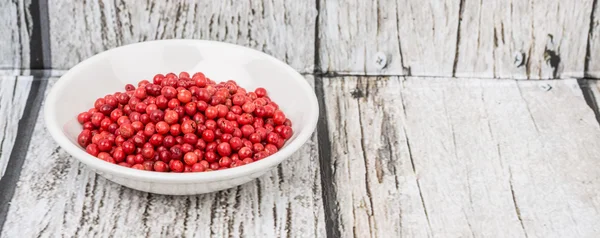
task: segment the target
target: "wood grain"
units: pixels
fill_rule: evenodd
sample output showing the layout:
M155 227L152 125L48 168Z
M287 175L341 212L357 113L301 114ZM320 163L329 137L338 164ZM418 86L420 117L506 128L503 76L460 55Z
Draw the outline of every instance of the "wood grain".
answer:
M571 2L534 0L526 1L490 1L468 0L450 2L402 0L384 0L371 3L356 0L334 1L321 0L319 23L319 59L322 72L335 74L400 75L427 76L456 76L461 77L538 79L580 77L584 76L586 50L593 0ZM589 51L592 59L600 56L596 35ZM378 53L385 56L387 63L385 68L378 67ZM595 71L596 63L590 63L590 71Z
M316 16L315 1L307 0L298 1L294 0L278 1L269 0L253 1L203 1L199 2L181 1L166 1L152 0L143 2L132 0L110 1L105 0L72 2L56 0L49 0L50 30L53 69L67 69L79 62L99 52L122 45L149 40L178 38L216 40L238 44L260 50L286 62L302 73L313 72L315 23Z
M18 125L25 108L31 85L32 77L26 76L0 76L0 178L3 176L10 157L15 140L17 135Z
M18 76L20 69L29 67L29 36L30 20L28 8L23 0L17 0L15 1L0 1L0 75L5 75Z
M522 79L527 78L536 79L582 77L584 73L585 56L593 0L563 2L559 0L505 1L489 1L465 0L460 32L460 40L458 46L456 76L483 77L518 78Z
M600 128L591 109L587 105L575 80L546 81L474 80L434 78L362 77L324 78L328 121L333 155L331 165L335 173L334 180L339 206L340 233L345 237L487 237L495 236L512 237L596 237L600 231L594 224L600 222L599 202L598 198L600 163L595 157L600 151Z
M28 237L40 236L45 237L67 236L86 237L107 236L124 237L235 237L241 236L258 237L325 237L325 232L316 136L275 170L253 182L224 191L198 196L166 196L143 193L119 186L96 175L70 156L53 141L45 128L43 119L39 118L32 140L37 143L31 145L1 235L3 237L23 236ZM51 88L55 80L54 78L47 88ZM306 77L312 83L313 77Z
M459 9L459 1L443 2L432 0L425 1L403 0L385 0L372 2L356 0L332 1L320 0L319 33L319 59L322 72L330 73L364 74L435 75L443 76L451 74L455 52ZM378 52L384 55L387 60L386 67L382 68L377 66Z

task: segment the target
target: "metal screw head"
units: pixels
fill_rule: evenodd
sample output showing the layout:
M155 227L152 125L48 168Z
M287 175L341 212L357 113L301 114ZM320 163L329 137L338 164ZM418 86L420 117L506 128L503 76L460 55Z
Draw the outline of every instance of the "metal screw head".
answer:
M380 70L386 67L387 63L387 59L386 55L382 52L377 52L374 58L375 58L375 62L374 63L376 68Z
M514 63L516 67L519 67L523 65L524 63L524 53L518 51L514 53Z

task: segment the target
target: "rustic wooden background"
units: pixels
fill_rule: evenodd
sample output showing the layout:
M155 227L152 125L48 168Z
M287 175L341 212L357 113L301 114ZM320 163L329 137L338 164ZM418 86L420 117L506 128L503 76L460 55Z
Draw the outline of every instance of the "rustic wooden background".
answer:
M600 13L598 0L453 0L366 0L137 1L0 0L0 237L109 236L147 236L364 237L594 237L600 236L600 128L598 121L599 84L594 80L600 77ZM118 46L147 40L175 38L206 39L235 43L263 51L292 65L314 86L320 103L321 116L317 132L302 150L265 177L237 188L201 196L171 197L144 193L120 187L88 171L53 142L39 117L45 94L66 70L90 56Z

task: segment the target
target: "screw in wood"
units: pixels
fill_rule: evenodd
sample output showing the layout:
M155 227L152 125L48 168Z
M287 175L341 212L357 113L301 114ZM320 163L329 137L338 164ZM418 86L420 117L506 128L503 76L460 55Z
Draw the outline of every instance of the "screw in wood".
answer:
M514 54L514 63L516 67L520 67L524 64L524 60L525 56L524 53L517 51Z
M387 59L386 55L382 52L377 52L375 56L375 61L374 63L376 68L380 70L386 67L387 65Z

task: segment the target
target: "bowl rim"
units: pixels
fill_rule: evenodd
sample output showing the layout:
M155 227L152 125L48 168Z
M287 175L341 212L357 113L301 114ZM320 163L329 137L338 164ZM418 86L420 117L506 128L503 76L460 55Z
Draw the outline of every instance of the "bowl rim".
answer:
M70 69L58 79L46 97L44 108L44 118L47 129L55 141L73 157L95 170L109 173L118 177L125 177L138 180L153 181L164 183L192 183L196 181L220 181L260 172L278 165L302 147L311 137L316 127L319 116L319 107L315 92L303 76L290 66L278 59L260 51L239 45L217 41L185 39L168 39L164 40L154 40L124 45L101 52L82 61ZM245 51L249 54L258 54L270 62L284 69L289 74L291 79L300 83L300 88L308 97L311 110L305 113L309 114L306 126L298 133L297 137L276 153L261 160L243 166L222 170L204 172L182 173L172 173L138 170L106 162L91 155L70 141L61 129L55 117L56 100L59 93L65 90L67 85L74 79L73 75L78 74L86 68L103 59L111 52L134 46L149 45L175 44L179 43L209 45L217 45L234 48L238 50Z

